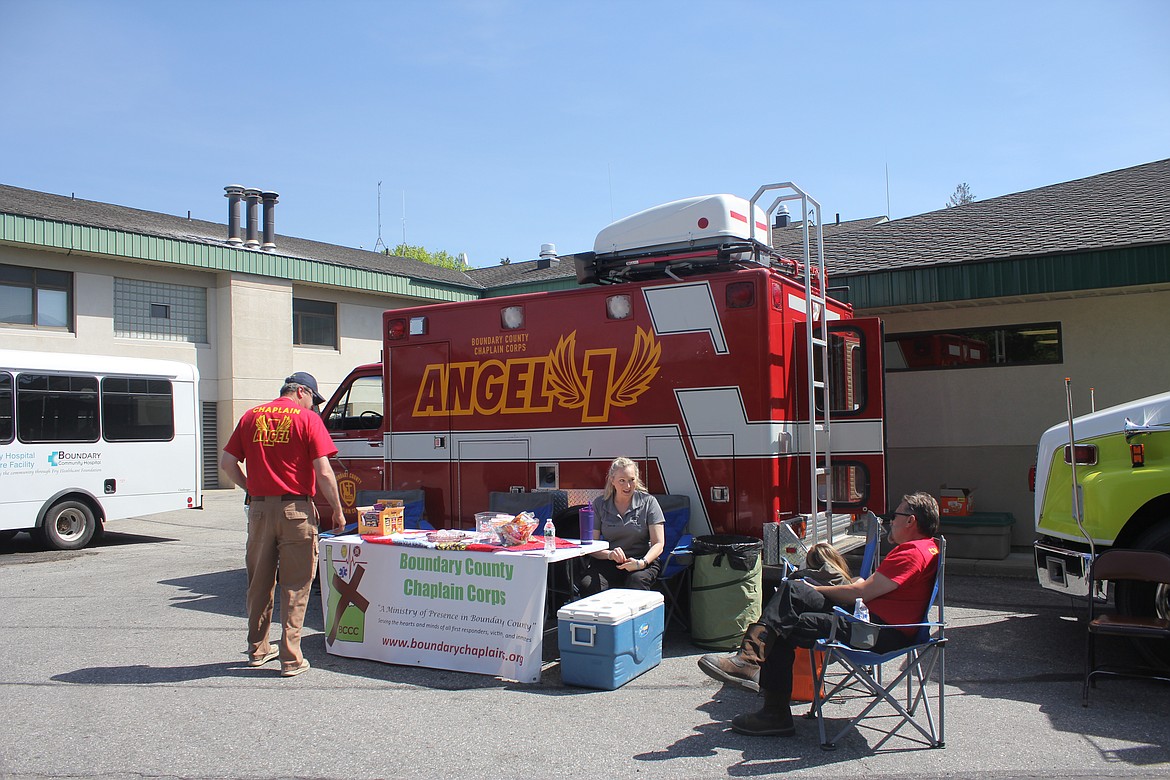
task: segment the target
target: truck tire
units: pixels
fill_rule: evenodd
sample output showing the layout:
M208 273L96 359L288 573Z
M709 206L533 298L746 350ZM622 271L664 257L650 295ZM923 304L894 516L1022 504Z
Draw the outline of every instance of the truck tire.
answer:
M1170 586L1156 586L1151 583L1122 582L1118 584L1115 593L1115 602L1118 610L1122 615L1167 617L1170 613ZM1170 518L1148 531L1135 542L1133 549L1161 551L1170 554ZM1170 669L1170 648L1165 641L1134 640L1139 652L1152 664Z
M37 529L38 538L48 548L62 551L83 549L91 540L96 530L97 521L91 508L80 501L66 500L53 505L45 516L43 524Z

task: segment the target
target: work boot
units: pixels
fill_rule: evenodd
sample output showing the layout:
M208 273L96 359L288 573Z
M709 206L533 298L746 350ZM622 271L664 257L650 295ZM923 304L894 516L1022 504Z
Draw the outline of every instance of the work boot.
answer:
M795 728L787 696L764 690L764 706L757 712L736 716L731 723L731 728L738 733L753 736L777 736L786 737L795 735Z
M707 675L721 682L733 685L752 692L758 692L760 667L775 636L763 623L750 624L745 633L739 650L734 653L721 654L713 653L702 656L698 662L699 668Z

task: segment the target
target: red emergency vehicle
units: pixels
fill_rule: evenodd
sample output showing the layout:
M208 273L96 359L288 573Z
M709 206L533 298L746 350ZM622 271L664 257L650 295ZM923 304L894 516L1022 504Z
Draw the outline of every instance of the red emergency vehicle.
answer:
M855 515L885 506L882 335L878 319L853 319L851 306L826 295L819 237L807 233L805 258L782 258L766 244L770 214L755 204L764 192L785 189L775 203L798 199L805 210L806 231L820 206L792 184L763 187L751 201L723 194L673 202L620 220L599 233L593 252L570 256L582 286L569 290L403 308L384 312L384 363L360 366L347 377L322 411L340 452L336 459L343 503L349 511L363 490L424 490L426 518L434 526L472 528L474 513L488 509L490 491L601 489L612 458L623 455L638 460L650 491L689 497L691 533L734 533L760 537L765 522Z

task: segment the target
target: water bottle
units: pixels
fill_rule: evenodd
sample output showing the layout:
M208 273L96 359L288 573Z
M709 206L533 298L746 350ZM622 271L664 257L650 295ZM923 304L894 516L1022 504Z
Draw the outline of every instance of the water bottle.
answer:
M851 629L850 644L854 647L860 649L869 649L873 647L876 641L876 627L867 623L851 623ZM859 620L869 621L870 617L868 608L861 597L855 600L854 617Z
M546 521L544 528L544 550L546 555L552 555L555 551L556 547L555 538L555 527L551 518Z

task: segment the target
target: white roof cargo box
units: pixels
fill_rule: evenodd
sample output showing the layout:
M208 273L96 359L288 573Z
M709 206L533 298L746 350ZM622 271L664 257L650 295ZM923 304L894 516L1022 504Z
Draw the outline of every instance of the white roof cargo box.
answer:
M733 195L722 194L696 197L671 202L642 211L614 222L599 233L595 241L594 252L600 255L654 247L700 245L709 245L726 240L744 240L753 237L748 220L749 204L747 200ZM763 209L755 207L756 241L770 245L769 227Z

